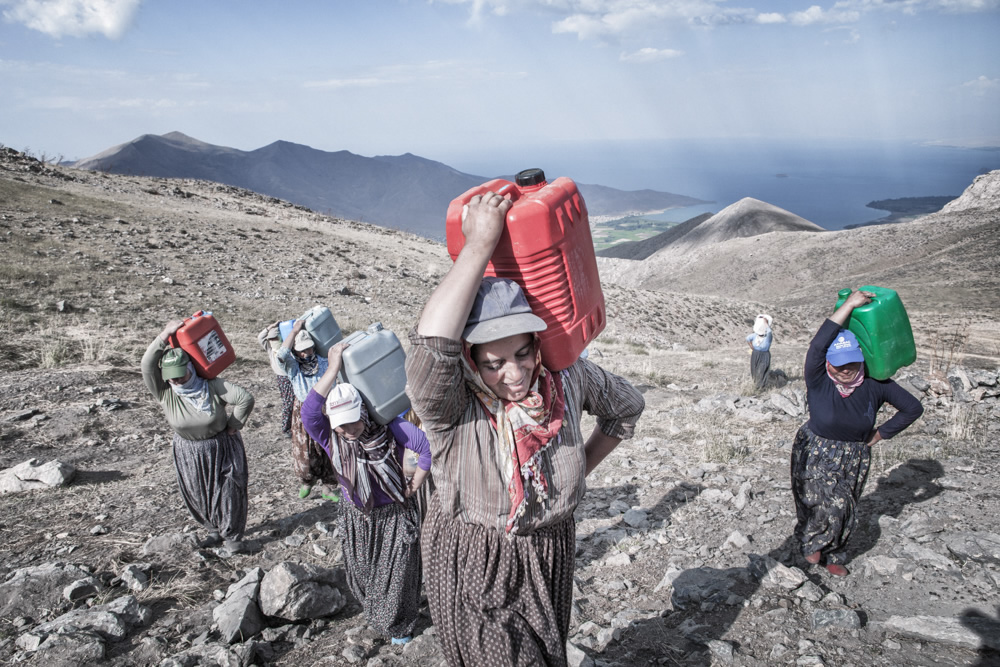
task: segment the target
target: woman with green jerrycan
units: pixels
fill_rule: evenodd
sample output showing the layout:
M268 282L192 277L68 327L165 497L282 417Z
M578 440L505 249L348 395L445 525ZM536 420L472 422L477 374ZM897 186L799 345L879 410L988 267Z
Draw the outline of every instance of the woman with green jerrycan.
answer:
M796 433L791 460L791 481L797 516L795 535L809 564L823 564L832 575L847 576L847 543L856 522L856 507L865 486L871 459L870 446L893 437L913 423L924 412L920 402L891 379L879 380L866 376L864 355L855 334L845 328L853 310L872 302L873 293L855 290L821 326L807 350L804 372L810 419ZM876 416L884 403L892 405L899 412L876 428Z

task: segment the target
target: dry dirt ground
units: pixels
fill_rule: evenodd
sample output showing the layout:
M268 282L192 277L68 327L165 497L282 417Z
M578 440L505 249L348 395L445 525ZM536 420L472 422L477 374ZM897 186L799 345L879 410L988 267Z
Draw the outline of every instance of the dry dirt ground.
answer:
M6 151L0 158L0 470L33 458L71 462L79 472L68 487L0 497L0 581L22 567L54 562L83 564L109 581L125 564L142 562L141 548L150 536L201 529L191 521L176 489L168 427L142 385L138 369L141 353L167 320L203 309L214 311L238 351L238 360L224 375L255 393L257 405L244 435L250 469L248 536L261 546L257 553L224 559L199 549L182 558L152 563L153 585L138 597L154 611L152 623L108 648L108 665L153 665L211 634L213 591L223 590L250 568L290 560L334 567L340 562L336 505L313 497L300 501L286 440L279 435L279 394L254 334L267 322L297 315L318 302L329 306L346 332L380 321L404 339L427 296L450 265L444 246L420 238L325 216L248 192L204 182L122 177L50 167ZM706 665L729 660L708 648L720 640L733 649L732 664L921 665L995 664L997 652L912 638L886 630L882 623L892 615L957 617L972 614L998 620L1000 564L954 561L949 568L922 567L890 576L861 572L840 579L797 561L789 537L795 519L787 477L788 447L801 420L778 414L761 421L721 405L731 399L752 407L778 389L756 392L749 386L744 338L754 315L763 308L776 317L774 363L800 391L805 347L827 306L765 295L757 301L710 295L607 286L608 328L590 349L592 358L641 387L648 403L634 440L625 443L595 472L578 515L578 568L572 636L599 665ZM951 438L918 425L876 453L855 545L857 559L895 554L905 525L930 522L941 529L1000 532L996 433L983 421ZM364 624L357 604L340 614L304 625L297 637L271 643L263 663L274 665L345 664L346 631ZM916 372L963 355L972 331L981 338L973 365L997 369L996 301L991 314L964 315L965 336L949 346L924 341ZM730 599L680 607L660 580L671 570L692 571L736 572ZM819 603L765 586L745 574L750 555L769 556L803 568L823 597ZM23 619L0 618L0 662L34 661L14 645L19 633L72 607L63 601ZM419 656L381 643L370 649L367 664L440 664L432 644ZM814 629L810 620L818 608L854 610L863 623L859 629ZM934 308L920 323L944 337L956 326L951 312ZM623 507L643 510L648 522L634 527L624 521ZM748 488L749 503L741 509L724 499ZM417 631L433 636L427 615ZM726 543L735 530L749 543ZM124 592L111 587L101 602Z

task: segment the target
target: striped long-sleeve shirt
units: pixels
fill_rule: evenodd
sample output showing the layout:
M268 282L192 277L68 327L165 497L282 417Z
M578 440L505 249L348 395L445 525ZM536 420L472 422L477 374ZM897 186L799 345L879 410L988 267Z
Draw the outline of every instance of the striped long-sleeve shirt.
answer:
M484 407L464 380L461 359L463 343L453 339L420 336L414 329L409 336L411 344L406 363L407 393L428 437L433 457L432 472L436 488L435 494L443 512L458 520L504 531L511 507L498 448L497 434ZM581 432L580 421L583 411L593 414L604 435L622 439L630 438L644 406L643 396L625 380L582 358L561 373L567 404L559 437L544 450L543 469L548 482L548 507L533 506L519 518L512 530L514 534L526 534L571 517L585 490L586 458L584 448L587 437Z

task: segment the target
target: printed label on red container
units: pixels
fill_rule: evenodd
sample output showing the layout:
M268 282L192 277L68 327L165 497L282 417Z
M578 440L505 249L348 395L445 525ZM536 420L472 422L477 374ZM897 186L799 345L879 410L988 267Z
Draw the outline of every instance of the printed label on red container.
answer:
M210 364L227 353L227 348L218 335L216 331L212 330L198 341L198 345L204 356L207 364Z

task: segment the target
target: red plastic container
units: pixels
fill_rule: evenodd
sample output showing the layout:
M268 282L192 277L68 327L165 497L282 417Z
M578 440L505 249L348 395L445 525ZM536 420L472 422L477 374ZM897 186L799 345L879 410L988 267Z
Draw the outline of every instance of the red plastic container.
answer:
M507 215L505 228L486 270L486 275L512 279L520 284L534 313L546 321L548 328L540 334L543 363L552 370L561 370L570 366L605 327L606 313L586 206L574 182L569 178L561 177L548 184L541 169L530 169L518 173L515 184L499 178L469 190L450 203L446 221L447 248L454 261L466 242L461 229L463 208L473 196L489 191L497 192L512 200L513 204Z
M206 379L213 379L236 360L235 351L218 322L210 312L199 311L184 321L184 325L169 339L170 347L180 347L189 355L198 375Z

